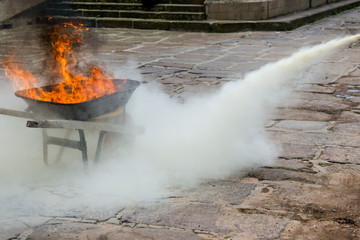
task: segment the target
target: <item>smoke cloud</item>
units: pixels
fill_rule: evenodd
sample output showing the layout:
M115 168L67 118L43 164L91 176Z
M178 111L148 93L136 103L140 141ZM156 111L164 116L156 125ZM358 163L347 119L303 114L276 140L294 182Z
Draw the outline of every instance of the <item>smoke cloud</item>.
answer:
M19 215L72 216L91 209L108 209L122 207L134 202L145 201L152 201L170 194L172 188L191 186L207 179L223 178L239 171L270 164L277 156L278 148L267 136L263 127L278 103L288 94L286 83L308 68L312 66L340 48L359 39L360 35L355 35L321 44L311 48L303 49L289 57L264 66L258 70L247 74L243 79L225 84L218 92L207 95L191 97L181 104L151 85L140 86L135 92L127 106L128 124L140 126L145 130L144 134L124 137L118 144L116 150L110 154L97 166L91 165L89 173L83 171L80 153L72 150L66 150L60 162L46 168L42 163L41 130L25 128L25 120L0 116L1 144L2 156L0 160L0 216ZM13 103L15 98L2 90L1 94L2 106L19 109L23 107L20 102ZM87 137L90 150L94 149L97 136L95 132L88 132ZM58 135L64 135L64 131L54 131ZM72 138L77 137L76 132L70 132Z

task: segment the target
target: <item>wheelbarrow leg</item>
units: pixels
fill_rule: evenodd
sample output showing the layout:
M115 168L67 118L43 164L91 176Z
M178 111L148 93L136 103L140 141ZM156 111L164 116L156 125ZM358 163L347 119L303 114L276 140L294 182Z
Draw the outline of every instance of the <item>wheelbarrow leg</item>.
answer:
M106 133L106 131L100 131L99 137L98 140L96 152L95 159L95 163L98 163L100 159L100 156L102 151L104 140Z
M48 165L48 136L47 131L46 129L42 129L43 145L43 161L45 165Z
M87 150L87 146L85 138L84 130L80 129L78 129L80 139L79 144L80 142L80 146L79 146L81 153L82 151L82 156L83 164L85 169L88 169L88 163Z
M55 161L55 163L61 162L60 161L64 153L65 149L64 145L63 147L62 145L57 153ZM71 129L67 129L65 135L64 134L64 139L69 139L72 132L72 130Z
M68 138L60 138L56 137L48 136L47 129L42 129L43 145L43 160L45 164L45 165L49 165L48 158L48 146L52 144L53 145L57 145L62 147L62 148L66 147L80 150L82 153L82 159L84 167L85 171L86 169L87 171L88 167L87 144L85 138L85 134L83 129L77 129L79 133L80 140L79 141L67 139ZM56 163L60 159L63 150L61 148L56 159ZM68 133L64 136L66 137L70 134Z

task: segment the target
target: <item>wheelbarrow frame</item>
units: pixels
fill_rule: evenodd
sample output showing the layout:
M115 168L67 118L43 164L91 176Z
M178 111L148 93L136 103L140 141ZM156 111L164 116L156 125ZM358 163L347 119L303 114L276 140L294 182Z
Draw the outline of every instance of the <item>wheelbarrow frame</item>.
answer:
M115 133L119 133L125 135L132 135L142 133L143 131L140 127L132 126L134 127L125 126L125 106L115 112L115 117L120 115L121 119L116 123L110 123L103 121L114 115L114 113L106 114L106 116L101 116L90 121L67 120L61 119L43 119L31 112L0 108L0 114L5 115L22 118L31 119L26 121L26 127L33 128L42 128L43 148L43 160L46 165L48 165L48 145L56 145L64 147L76 149L81 151L83 164L85 169L88 169L88 160L87 145L84 130L95 130L99 131L99 135L97 145L95 157L95 163L99 162L103 146L105 135L110 132ZM53 129L70 129L77 130L79 134L79 140L71 140L71 139L49 136L47 132L48 128Z

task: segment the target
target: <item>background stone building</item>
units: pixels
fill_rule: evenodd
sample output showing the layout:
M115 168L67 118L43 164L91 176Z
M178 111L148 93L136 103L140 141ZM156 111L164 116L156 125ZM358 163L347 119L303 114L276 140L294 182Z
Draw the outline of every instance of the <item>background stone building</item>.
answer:
M344 1L346 0L205 0L206 11L208 19L227 20L264 20L282 15L317 7L334 2Z

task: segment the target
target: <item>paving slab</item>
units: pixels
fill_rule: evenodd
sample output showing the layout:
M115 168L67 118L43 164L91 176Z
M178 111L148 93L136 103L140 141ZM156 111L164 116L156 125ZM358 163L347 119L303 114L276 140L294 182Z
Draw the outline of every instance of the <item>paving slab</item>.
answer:
M359 147L360 141L357 135L354 134L348 135L332 133L324 133L302 132L277 132L273 131L269 133L273 139L280 142L293 144L306 145L335 145L349 147Z
M324 167L326 172L331 173L337 173L350 174L355 176L359 176L360 174L360 165L358 164L354 164L350 163L346 164L341 164L336 163L332 164L326 165Z
M287 159L310 159L314 158L316 154L319 150L319 147L314 146L310 145L303 145L295 144L283 143L281 146L281 151L279 155L279 157Z
M331 162L345 163L360 164L360 150L359 148L355 148L335 147L326 147L325 149L319 158L319 159L324 160Z
M296 171L292 171L283 169L263 168L262 169L258 169L250 172L248 176L256 178L260 180L281 181L285 180L298 181L306 183L321 183L322 179L315 175Z
M272 168L277 168L281 169L297 171L304 172L312 172L312 164L308 162L305 162L301 160L292 159L292 160L281 159L277 159L272 165L267 166L267 167Z
M4 217L0 218L0 239L16 239L19 235L21 233L26 231L27 230L31 229L31 227L27 226L25 223L18 219L15 219L10 217L2 218Z
M282 120L284 121L280 121L274 125L271 129L293 130L308 131L313 131L322 132L327 130L328 124L327 122L313 121L306 121L288 120Z
M276 114L273 118L277 120L289 120L308 121L329 121L332 117L332 115L328 113L303 109L281 108L283 109L277 109Z
M343 111L337 119L339 121L353 122L360 121L360 113L355 112L351 111Z
M299 182L292 182L292 185L285 185L270 181L266 182L263 186L259 186L257 194L254 194L252 198L248 198L242 205L248 209L253 209L254 213L258 209L277 209L293 213L293 219L301 222L298 227L306 226L307 222L314 221L319 224L323 221L329 221L336 222L340 219L351 219L352 226L357 234L358 225L358 209L353 204L357 201L358 197L356 182L360 177L349 174L339 173L333 173L328 175L328 179L323 180L333 183L328 185L325 190L321 185L306 184ZM298 237L295 233L291 233L294 238ZM282 233L287 235L287 228ZM291 228L291 223L286 227Z
M36 216L22 216L24 217L19 217L17 218L27 226L32 227L34 227L45 224L47 222L52 219L50 217Z
M314 93L320 93L327 94L331 94L335 92L335 88L330 86L324 86L312 84L306 84L299 86L299 91Z
M360 84L359 80L359 76L346 76L339 78L336 82L337 84L341 84L355 86L359 86Z
M349 123L339 123L334 126L333 131L336 132L343 133L356 134L360 133L360 123L356 122L353 122Z
M101 240L120 239L124 240L143 239L164 239L162 240L171 239L182 239L197 240L204 239L189 231L178 230L158 229L133 228L111 225L113 224L100 224L70 223L57 225L44 225L34 231L27 239L30 240L51 240L60 239L69 240L78 239Z
M0 238L9 239L136 239L316 239L358 239L360 230L359 187L360 166L359 157L360 152L359 123L360 116L359 97L355 90L360 89L358 81L360 74L360 43L354 43L292 81L287 88L294 90L278 108L276 113L268 119L265 129L267 133L279 147L279 153L272 164L255 169L244 169L227 178L206 180L194 186L173 190L172 194L156 200L129 204L120 208L74 209L55 214L29 214L25 216L0 217ZM117 67L131 59L136 63L124 66L124 76L143 78L143 84L156 83L171 97L184 100L193 95L215 91L228 82L240 79L247 73L268 63L290 55L299 48L316 44L353 33L358 33L360 20L359 9L355 9L291 31L285 32L237 32L224 34L124 29L91 29L94 41L99 41L95 56L89 57L92 61L104 61L104 65ZM24 56L25 64L37 73L41 73L42 62L45 58L44 50L37 40L43 30L35 26L28 26L23 28L0 30L0 61L9 55L9 51L20 49L18 56ZM141 176L131 176L129 182ZM54 199L60 193L53 192Z
M342 101L338 101L334 102L335 101L321 100L311 100L305 99L300 101L302 102L298 104L295 108L308 110L318 112L333 113L337 111L341 111L350 110L351 108L346 102ZM289 103L285 103L283 104L288 104Z
M280 239L292 239L297 240L308 239L312 239L315 235L317 239L321 240L340 239L356 239L360 236L358 232L355 227L351 224L332 221L320 221L312 220L305 223L300 223L299 221L295 221L289 224L288 228L283 231L281 235Z
M132 209L128 209L118 215L122 221L128 222L139 223L164 227L168 227L206 231L216 234L237 233L243 233L250 237L269 238L276 238L285 227L288 219L271 216L260 215L254 214L250 215L246 214L240 214L234 209L228 209L220 208L215 205L192 203L185 206L169 206L164 208L163 206L155 206Z
M223 204L238 205L249 195L256 185L254 184L244 184L237 181L227 180L219 180L217 181L211 181L201 185L201 188L192 189L182 192L183 196L189 201L193 202L208 203L213 203L215 199L222 202Z
M126 209L119 214L118 215L119 219L124 222L138 223L150 225L154 225L164 227L170 227L183 229L200 230L208 231L218 233L225 233L236 229L236 227L229 225L222 220L227 219L227 215L230 212L214 204L194 203L184 205L162 204L146 207L137 207L133 209Z

